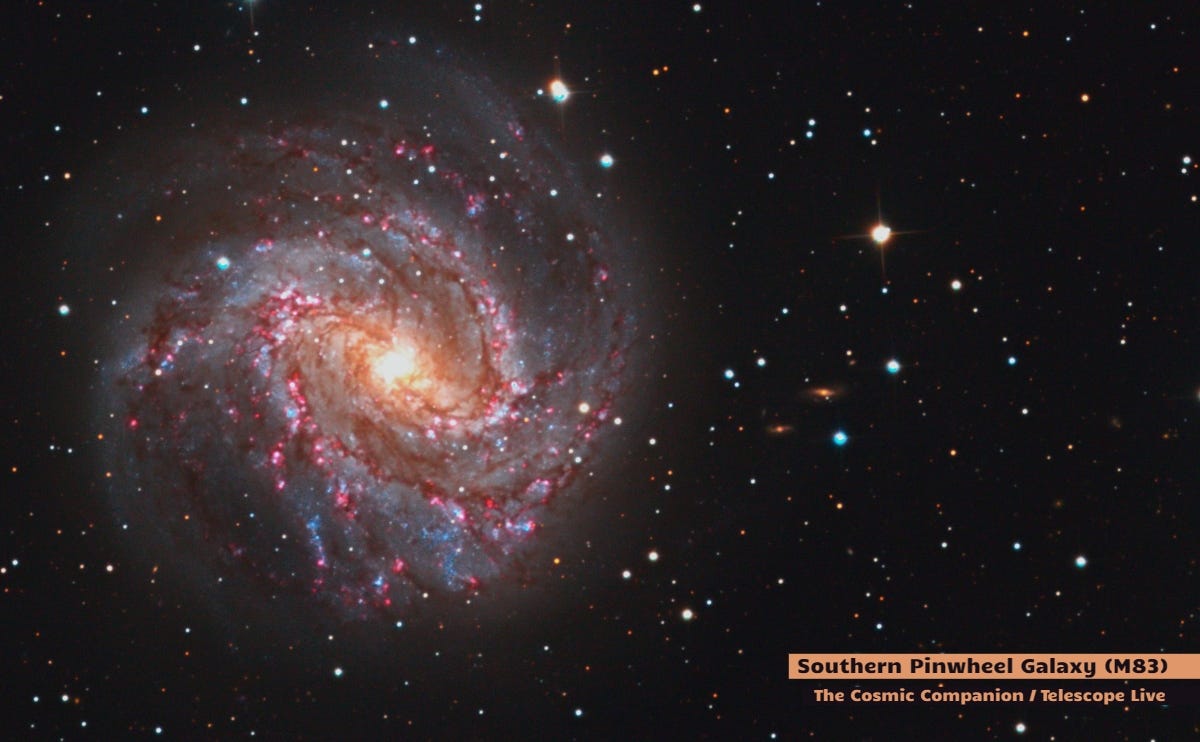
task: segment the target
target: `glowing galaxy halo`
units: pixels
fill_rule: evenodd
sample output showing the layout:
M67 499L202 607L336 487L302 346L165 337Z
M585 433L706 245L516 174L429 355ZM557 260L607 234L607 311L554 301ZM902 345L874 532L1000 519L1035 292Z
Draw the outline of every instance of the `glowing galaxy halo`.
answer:
M200 125L167 125L138 132L142 163L117 162L106 203L92 209L119 217L91 238L121 274L123 292L101 334L106 347L94 400L104 432L103 463L116 518L146 548L170 555L201 584L233 581L252 596L290 595L352 618L399 617L430 596L474 596L520 572L553 505L572 496L604 461L627 391L640 335L626 248L607 234L596 194L551 143L527 128L512 101L480 77L399 44L347 59L329 78L289 70L284 79L306 85L261 85L250 108L215 103Z

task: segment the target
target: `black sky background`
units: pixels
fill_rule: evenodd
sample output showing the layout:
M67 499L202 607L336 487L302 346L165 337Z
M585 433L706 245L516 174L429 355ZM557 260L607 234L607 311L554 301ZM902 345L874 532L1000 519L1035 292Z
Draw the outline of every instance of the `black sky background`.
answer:
M1197 609L1198 218L1197 107L1200 26L1192 6L1050 3L1034 10L991 4L701 3L485 3L479 23L469 2L285 4L262 0L250 17L242 3L19 3L0 37L3 195L0 228L6 255L3 473L0 614L4 622L2 696L17 737L194 738L526 738L905 739L909 738L1174 739L1196 731L1196 707L813 707L805 684L786 680L787 652L1196 652ZM654 333L633 398L643 407L600 484L564 512L545 549L562 563L538 568L536 585L497 612L444 606L388 640L370 626L332 626L327 618L235 616L243 599L193 594L120 533L106 505L102 460L89 417L108 295L92 290L88 240L90 173L122 168L131 138L160 109L219 118L260 74L246 52L280 67L322 47L413 35L479 67L584 168L605 150L617 159L603 179L617 200L610 215L647 273L640 309ZM533 96L557 71L577 92L560 111ZM887 295L870 229L880 216L897 232L886 246ZM842 449L830 443L839 428L851 437Z

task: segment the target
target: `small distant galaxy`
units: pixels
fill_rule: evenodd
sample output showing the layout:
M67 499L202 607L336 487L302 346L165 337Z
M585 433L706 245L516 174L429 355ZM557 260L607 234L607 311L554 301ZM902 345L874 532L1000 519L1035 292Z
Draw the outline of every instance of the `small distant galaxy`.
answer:
M278 117L224 115L195 134L155 133L160 165L138 176L143 199L125 221L169 226L169 246L146 230L135 231L114 250L151 267L128 299L135 311L116 331L97 397L114 473L109 486L119 516L205 579L226 575L271 594L309 596L350 616L399 615L419 596L478 592L503 579L536 539L546 511L601 454L607 430L613 427L637 323L615 270L621 246L611 241L577 174L484 79L437 69L402 47L383 62L385 77L319 99L287 100ZM386 105L369 92L385 89Z
M846 390L844 386L834 384L832 385L819 385L806 387L801 390L801 398L806 401L812 403L831 402L845 396Z

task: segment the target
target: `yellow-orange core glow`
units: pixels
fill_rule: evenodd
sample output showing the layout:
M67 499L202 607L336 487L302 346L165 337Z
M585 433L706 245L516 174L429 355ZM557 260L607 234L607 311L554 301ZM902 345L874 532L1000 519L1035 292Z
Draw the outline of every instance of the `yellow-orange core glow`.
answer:
M373 372L380 380L386 384L404 383L416 373L417 365L415 353L411 349L403 347L397 347L380 355L372 365Z

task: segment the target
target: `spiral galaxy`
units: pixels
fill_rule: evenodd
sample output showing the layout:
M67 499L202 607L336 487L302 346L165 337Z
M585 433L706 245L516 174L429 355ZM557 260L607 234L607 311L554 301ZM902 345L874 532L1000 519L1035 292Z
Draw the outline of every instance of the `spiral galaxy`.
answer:
M547 509L599 463L620 411L636 328L626 277L618 274L624 248L604 229L600 199L546 139L527 130L514 104L480 77L389 50L390 57L373 53L339 85L276 89L275 100L250 111L215 111L198 125L151 135L154 152L138 175L121 221L133 224L112 248L124 261L147 268L121 302L132 309L109 329L114 352L103 366L100 413L108 423L112 498L121 518L206 580L229 576L269 593L292 593L358 616L401 613L423 595L474 593L516 571L544 523Z

